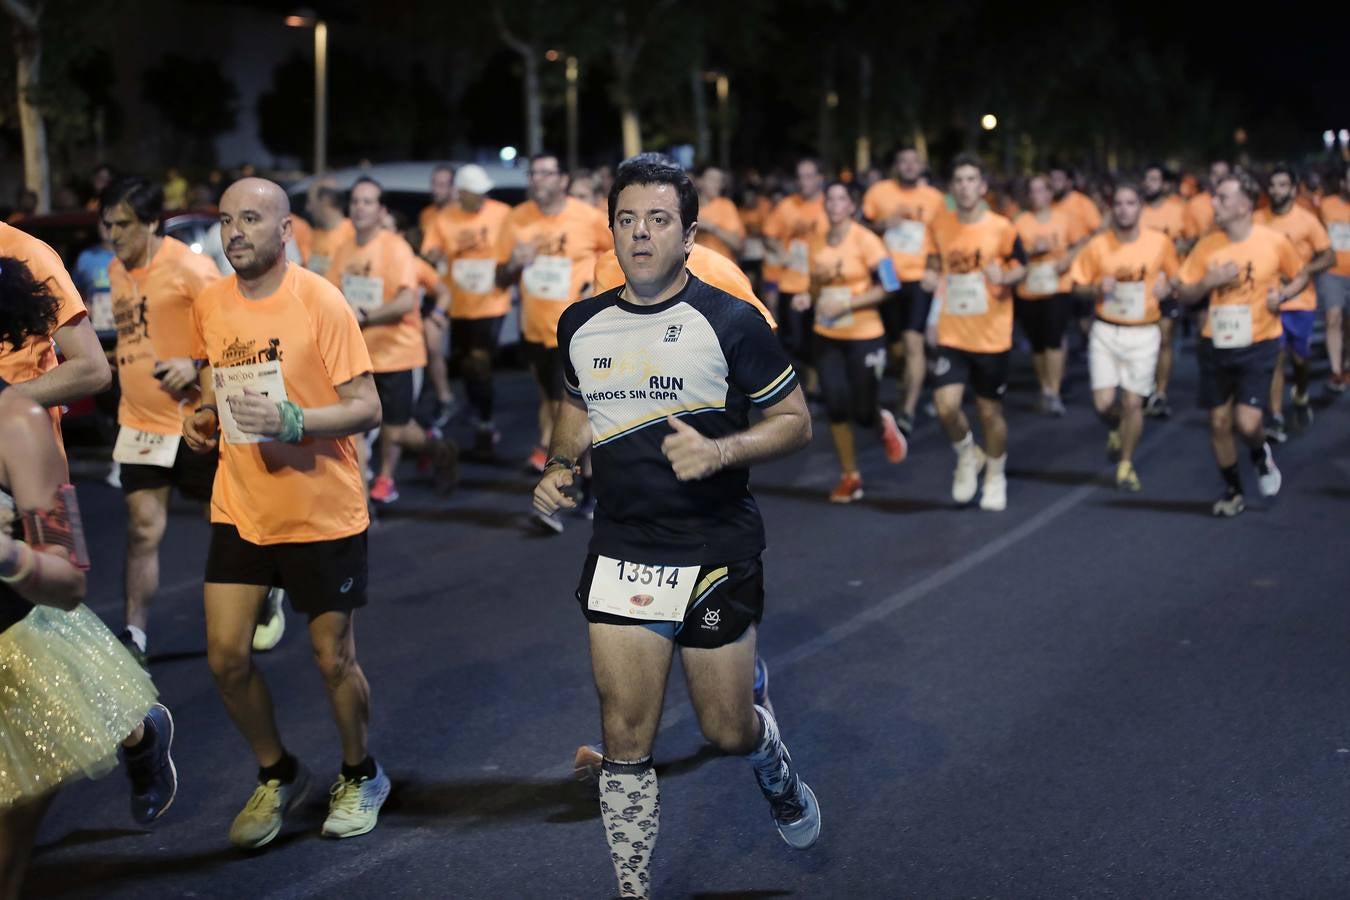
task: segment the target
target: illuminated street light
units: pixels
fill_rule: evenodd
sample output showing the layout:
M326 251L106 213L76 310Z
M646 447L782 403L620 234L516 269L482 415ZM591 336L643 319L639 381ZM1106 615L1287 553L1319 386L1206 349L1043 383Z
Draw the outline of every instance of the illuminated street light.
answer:
M1342 128L1338 134L1339 141L1342 148L1347 148L1350 144L1350 130Z
M996 116L992 114L985 114L981 120L981 127L986 131L992 131L998 126L998 120Z
M1334 147L1336 139L1335 132L1331 129L1327 129L1322 136L1325 148L1329 151Z
M517 157L517 149L513 146L508 145L501 148L499 153L499 157L503 163L508 164L512 163Z
M559 51L555 49L550 49L545 54L546 61L555 62L561 57Z
M327 26L312 10L302 9L284 18L285 26L299 28L313 27L315 43L315 96L314 119L314 171L316 175L324 173L326 166L327 112Z

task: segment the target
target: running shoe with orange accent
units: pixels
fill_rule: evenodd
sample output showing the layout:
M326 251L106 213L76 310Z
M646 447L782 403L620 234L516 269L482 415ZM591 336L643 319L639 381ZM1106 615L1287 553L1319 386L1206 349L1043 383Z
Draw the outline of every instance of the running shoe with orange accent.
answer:
M863 498L863 481L858 473L842 475L840 480L830 494L828 499L833 503L849 503Z
M894 415L888 410L882 409L880 413L881 438L885 451L887 461L893 464L900 464L907 456L908 449L906 437L899 427Z

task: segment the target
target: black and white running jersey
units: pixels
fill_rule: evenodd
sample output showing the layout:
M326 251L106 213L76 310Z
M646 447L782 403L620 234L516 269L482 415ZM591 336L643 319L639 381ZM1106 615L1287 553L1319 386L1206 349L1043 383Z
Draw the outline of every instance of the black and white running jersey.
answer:
M798 380L773 331L753 306L690 275L683 291L659 305L639 306L620 299L621 287L571 305L562 317L558 331L567 389L586 405L592 431L594 482L597 503L591 552L625 560L653 564L722 564L756 556L764 549L764 532L759 510L748 489L748 468L729 468L701 481L679 482L660 447L672 430L665 418L672 414L712 439L747 429L751 404L766 408L789 397Z

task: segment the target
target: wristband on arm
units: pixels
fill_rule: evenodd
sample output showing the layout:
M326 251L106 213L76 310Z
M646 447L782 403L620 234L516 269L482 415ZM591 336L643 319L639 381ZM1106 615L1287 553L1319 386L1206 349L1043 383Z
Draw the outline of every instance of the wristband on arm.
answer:
M277 403L277 408L282 420L282 429L278 436L279 440L286 443L300 443L304 437L304 416L302 408L293 402L288 400Z

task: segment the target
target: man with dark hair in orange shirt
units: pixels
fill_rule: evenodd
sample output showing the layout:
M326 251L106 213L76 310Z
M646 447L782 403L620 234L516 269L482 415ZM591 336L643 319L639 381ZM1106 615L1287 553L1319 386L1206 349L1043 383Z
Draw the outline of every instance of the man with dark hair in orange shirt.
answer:
M1297 297L1308 284L1308 276L1294 246L1280 232L1252 221L1260 191L1258 184L1243 172L1221 178L1215 185L1213 204L1215 230L1200 240L1182 265L1176 292L1181 303L1192 304L1208 297L1210 305L1199 348L1201 406L1209 412L1212 449L1225 484L1225 494L1212 506L1214 516L1236 517L1245 509L1234 430L1246 444L1264 497L1276 495L1283 480L1263 431L1263 411L1283 331L1279 314L1282 304Z
M1007 427L1001 407L1006 388L1013 329L1012 287L1025 278L1027 257L1016 229L1007 219L987 209L983 201L988 188L983 165L975 156L962 154L955 161L950 186L957 208L938 217L930 228L925 288L935 291L941 281L944 291L937 327L938 356L935 368L934 402L940 422L957 455L952 491L953 500L962 505L971 501L979 490L978 477L985 471L980 507L988 512L1006 509L1006 461ZM961 405L967 383L975 394L984 446L977 446Z

